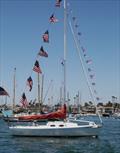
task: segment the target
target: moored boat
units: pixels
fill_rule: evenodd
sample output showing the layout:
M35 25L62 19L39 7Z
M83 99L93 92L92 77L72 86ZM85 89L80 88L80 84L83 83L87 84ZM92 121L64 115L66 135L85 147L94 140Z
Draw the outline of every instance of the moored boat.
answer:
M96 123L91 121L77 120L70 120L66 118L66 105L64 104L64 108L55 112L54 112L47 114L32 115L22 116L23 117L19 116L18 119L20 120L24 120L24 119L33 121L40 119L62 119L62 121L48 121L44 123L46 124L40 124L38 125L37 123L33 122L33 125L20 125L10 126L9 129L12 135L17 136L33 136L50 137L50 136L54 137L61 136L59 137L66 136L64 137L75 136L73 137L80 136L98 136L99 134L100 129L101 125L97 125ZM67 50L66 45L66 32L67 8L67 0L64 0L64 54L63 65L62 63L64 70L64 86L63 84L64 94L63 103L66 103L67 102L66 97L66 54ZM39 83L39 73L42 73L39 67L39 65L38 61L36 61L34 69L34 71L38 73L38 81ZM47 30L44 34L44 42L49 42L49 34ZM40 97L39 92L40 87L38 83L38 101L39 102L40 102ZM21 102L25 102L26 98L24 93L23 101ZM58 0L59 4L61 1ZM40 104L39 107L41 104L41 103L38 104ZM71 23L70 26L71 28ZM78 50L78 45L77 48ZM84 67L83 70L84 72Z
M17 136L30 136L51 137L49 136L54 137L70 137L87 136L98 136L100 126L99 126L93 122L88 122L87 125L80 125L77 123L75 123L67 121L50 121L45 124L47 125L40 125L34 124L30 126L23 126L17 125L19 126L13 126L9 128L12 135Z

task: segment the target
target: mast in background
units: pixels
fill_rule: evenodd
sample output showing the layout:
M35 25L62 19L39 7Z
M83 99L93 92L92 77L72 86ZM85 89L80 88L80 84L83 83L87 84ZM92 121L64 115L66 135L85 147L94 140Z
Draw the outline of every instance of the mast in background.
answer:
M16 68L14 68L14 72L13 83L13 107L12 105L14 111L15 107L15 103L16 91Z
M38 100L39 108L39 112L41 112L41 108L40 97L40 76L38 72Z
M67 49L66 36L67 22L66 23L67 19L67 10L66 5L67 7L66 3L67 5L66 0L64 0L64 104L66 101L66 55Z

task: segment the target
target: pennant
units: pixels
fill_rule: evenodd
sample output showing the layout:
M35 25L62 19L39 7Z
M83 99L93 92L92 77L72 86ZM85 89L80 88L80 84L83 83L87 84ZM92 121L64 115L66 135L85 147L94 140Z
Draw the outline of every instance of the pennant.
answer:
M24 92L22 95L21 101L20 99L20 102L25 109L28 105L28 102L25 94Z
M56 5L54 6L59 7L60 7L61 3L62 0L56 0Z
M84 47L81 47L82 51L85 52L85 51Z
M53 15L55 14L52 14L49 20L52 24L53 23L58 22L58 19Z
M90 68L88 68L88 72L91 72L93 70Z
M97 92L98 91L94 90L94 93L97 94Z
M87 65L88 64L91 64L92 62L92 60L90 59L88 60L86 60Z
M0 88L0 96L9 96L9 95L5 89L1 87Z
M28 85L30 89L28 90L31 91L32 90L33 82L32 77L31 79L31 75L27 80L27 85Z
M95 84L93 81L92 85L94 86Z
M36 59L35 65L34 63L33 71L37 72L38 73L42 73L41 69L40 68L39 63Z
M89 75L91 79L93 79L95 75L94 74L90 74L92 75Z
M101 99L98 97L96 97L96 100L99 101Z
M77 28L80 26L77 24L74 26Z
M43 34L43 38L42 36L44 42L50 43L49 42L49 34L48 30Z
M78 32L78 35L81 36L82 35L81 32Z
M61 65L64 66L64 60L62 60Z
M46 51L45 52L42 45L38 54L39 55L44 57L48 57L48 55Z
M72 17L73 21L77 20L76 19L76 17Z

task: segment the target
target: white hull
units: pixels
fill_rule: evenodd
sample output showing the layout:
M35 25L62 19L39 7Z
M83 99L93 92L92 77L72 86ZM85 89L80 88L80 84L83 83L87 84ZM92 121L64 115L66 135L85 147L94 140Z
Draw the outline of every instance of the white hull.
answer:
M64 123L64 127L60 126L62 127L52 127L48 125L40 125L34 126L36 125L30 126L21 126L9 127L10 130L12 135L17 136L32 136L49 137L62 137L66 136L64 137L81 136L98 136L100 128L96 125L93 126L89 125L79 126L75 123L67 123L67 126L66 123ZM52 124L54 123L52 122L51 122Z

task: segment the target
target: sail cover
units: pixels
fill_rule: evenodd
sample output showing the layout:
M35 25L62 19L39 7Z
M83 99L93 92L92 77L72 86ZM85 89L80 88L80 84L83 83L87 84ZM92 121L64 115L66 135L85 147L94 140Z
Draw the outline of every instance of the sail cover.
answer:
M53 112L46 114L39 114L33 115L19 116L18 119L21 120L35 120L50 119L65 119L66 117L66 105L64 104L61 108L61 109L54 112Z

